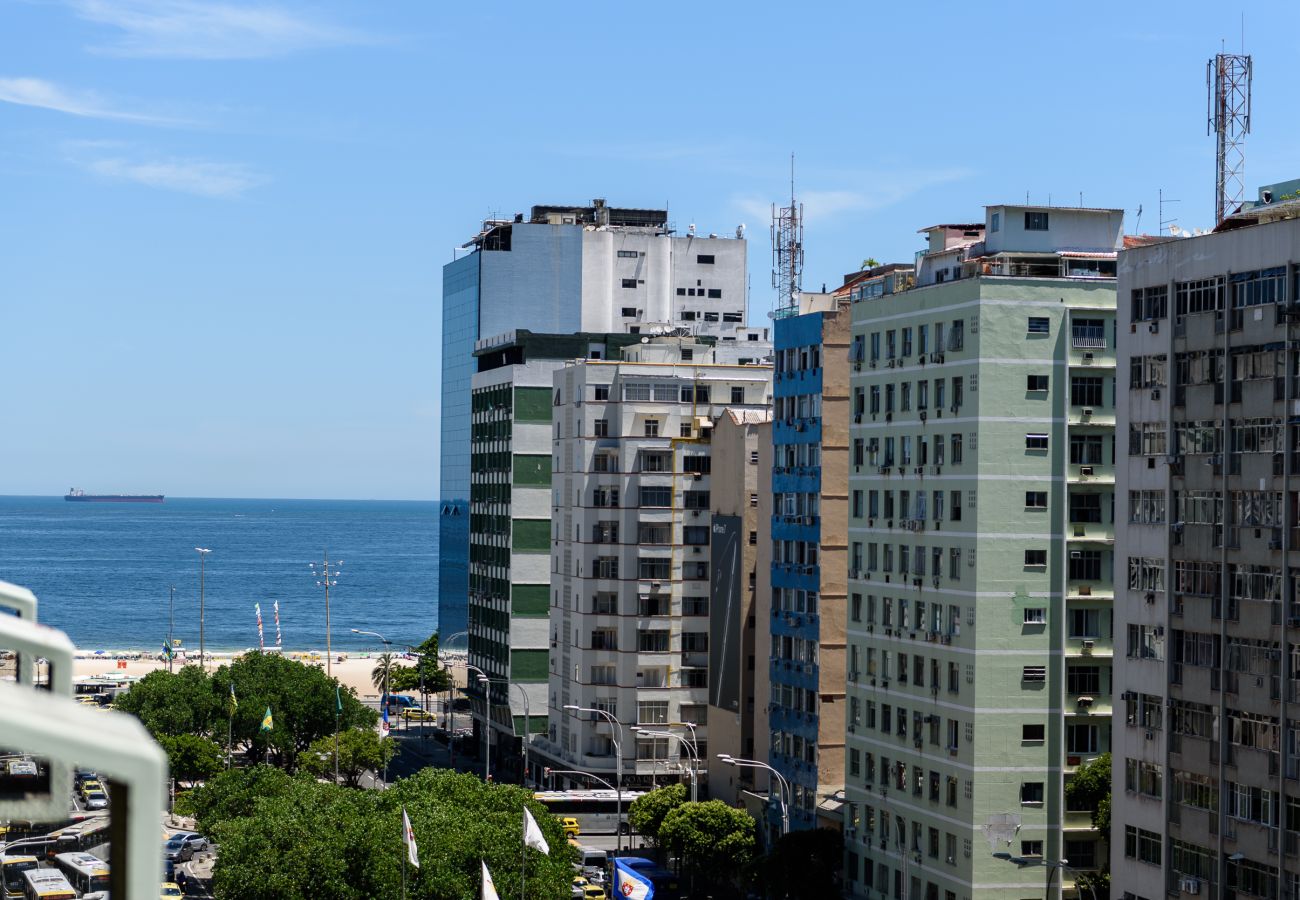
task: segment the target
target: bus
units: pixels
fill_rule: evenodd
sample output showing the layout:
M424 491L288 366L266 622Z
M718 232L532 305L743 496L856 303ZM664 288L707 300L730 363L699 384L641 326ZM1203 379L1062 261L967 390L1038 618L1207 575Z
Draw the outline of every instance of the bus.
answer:
M87 851L108 841L109 820L107 816L99 816L81 821L52 832L39 841L32 841L33 846L44 846L47 860L53 861L57 855L82 851Z
M87 852L58 853L54 859L55 866L60 870L77 891L83 894L109 890L109 867L107 862Z
M61 873L52 869L36 869L23 871L24 887L23 897L27 900L77 900L77 893Z
M22 900L24 885L22 873L38 867L37 857L29 855L0 855L0 896L7 900Z
M533 797L546 806L551 815L558 817L574 817L578 822L581 834L614 834L617 828L623 835L631 832L626 818L630 804L645 792L635 791L622 791L622 822L619 821L619 796L617 791L606 789L593 790L537 791Z

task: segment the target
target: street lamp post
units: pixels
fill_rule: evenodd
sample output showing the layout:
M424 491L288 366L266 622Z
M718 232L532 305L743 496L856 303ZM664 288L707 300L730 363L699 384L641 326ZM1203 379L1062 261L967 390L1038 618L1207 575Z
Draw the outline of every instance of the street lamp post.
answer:
M1052 888L1057 869L1061 869L1074 875L1076 894L1081 897L1082 891L1079 885L1081 881L1078 871L1069 865L1069 859L1052 860L1034 857L1020 857L1014 856L1007 852L999 852L991 854L995 858L1012 863L1021 868L1028 866L1045 866L1048 870L1046 882L1046 897L1050 900ZM1096 900L1095 890L1090 882L1087 887L1092 900Z
M582 707L575 705L565 705L563 709L579 712L588 712L602 715L611 726L611 739L614 745L616 758L616 785L617 801L616 850L621 852L623 829L621 776L623 767L620 735L621 737L623 725L614 715L602 709Z
M674 739L680 742L691 762L691 802L698 802L698 780L699 762L696 749L693 743L680 735L665 731L655 731L639 727L632 727L632 732L640 736L653 737L664 737Z
M789 802L788 797L790 790L789 783L781 773L771 766L760 761L736 758L720 752L716 757L725 764L741 767L761 768L766 770L778 780L779 784L778 796L782 807L782 835L787 834L789 830Z
M205 612L204 589L205 561L206 556L211 552L208 548L194 547L199 554L200 564L200 665L206 672L205 635Z
M387 660L384 669L384 675L381 702L381 718L386 708L392 703L389 694L389 673L391 666L391 660ZM378 632L363 630L352 628L351 632L356 634L372 636L380 640L386 648L391 646L391 642ZM385 760L382 777L385 787L387 783L387 762ZM336 729L336 777L337 775L337 727Z
M175 587L170 585L169 613L168 653L167 656L169 674L173 672L174 646L174 607Z
M484 686L484 716L483 720L484 738L484 780L486 784L491 781L490 766L490 700L488 696L488 689ZM476 672L481 683L488 681L489 677L482 669L466 662L467 678L470 671Z
M507 679L495 679L480 677L480 682L486 684L506 684L508 689L514 687L519 689L524 702L525 725L522 739L523 771L522 781L525 786L529 777L528 759L529 747L529 726L530 720L529 699L525 688L520 684L512 682ZM490 708L490 700L485 689L485 695Z
M337 560L332 570L327 550L324 550L322 564L309 563L309 567L317 578L317 586L324 587L326 623L326 668L328 677L332 677L332 634L330 620L330 604L329 597L330 587L338 585L337 579L343 560Z

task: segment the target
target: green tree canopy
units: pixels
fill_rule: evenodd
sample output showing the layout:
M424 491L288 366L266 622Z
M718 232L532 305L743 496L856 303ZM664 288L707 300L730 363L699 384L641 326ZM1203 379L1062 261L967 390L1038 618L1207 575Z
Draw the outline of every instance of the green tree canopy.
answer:
M1111 753L1105 753L1093 760L1078 767L1065 786L1065 796L1070 809L1091 809L1091 821L1104 841L1109 842L1110 832L1111 768Z
M134 714L155 738L185 734L210 735L222 709L212 696L208 676L197 665L189 665L173 673L160 669L149 673L133 685L129 691L118 696L114 704L117 709Z
M729 806L719 799L705 802L683 803L668 812L658 830L658 843L675 851L682 859L685 869L716 883L726 883L750 865L756 848L755 822L746 812Z
M645 793L630 804L628 811L628 822L635 831L653 842L658 846L663 846L658 833L667 814L687 801L687 790L683 784L678 783L665 786Z
M819 900L826 897L838 897L841 893L839 879L843 866L843 836L838 830L825 828L792 832L782 836L774 845L770 853L759 861L758 871L770 897L782 900Z
M338 771L346 784L354 787L359 786L361 776L367 771L381 770L395 755L394 740L381 738L374 728L353 728L338 734ZM316 739L299 757L298 764L301 769L318 778L332 778L335 767L335 736L329 735Z
M259 767L225 772L185 796L182 809L198 816L199 827L222 845L213 876L216 897L246 900L353 900L398 896L404 850L401 833L401 810L407 810L420 849L421 867L407 871L407 895L414 900L477 900L480 888L480 859L486 861L503 896L512 896L519 885L523 807L528 804L552 849L549 857L528 849L526 897L567 897L573 856L557 822L526 791L511 785L486 785L473 776L428 769L381 792L357 790Z
M168 756L171 775L178 781L187 782L203 781L216 775L225 767L224 750L212 740L192 734L160 735L156 739Z
M435 631L428 639L412 649L418 656L415 666L394 666L390 676L390 685L392 692L403 692L419 690L426 694L442 693L451 689L451 680L450 673L440 665L438 658L439 634Z

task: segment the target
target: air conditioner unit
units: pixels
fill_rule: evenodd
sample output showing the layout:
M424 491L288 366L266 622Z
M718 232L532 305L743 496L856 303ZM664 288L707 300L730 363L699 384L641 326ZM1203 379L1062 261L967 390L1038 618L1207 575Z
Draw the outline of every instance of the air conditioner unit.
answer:
M1082 559L1082 551L1074 550L1070 552L1070 559Z
M1159 331L1159 325L1158 321L1152 321L1148 327L1149 333L1153 334L1157 334Z
M1199 895L1200 887L1200 881L1196 878L1180 878L1179 888L1181 892L1191 895Z
M1094 361L1095 357L1094 353L1090 352L1085 352L1082 357L1083 365L1092 365Z
M1161 391L1157 388L1152 390L1151 394L1152 400L1159 400L1161 396Z
M1093 414L1094 411L1093 408L1086 408L1086 407L1081 410L1082 418L1090 418Z
M1080 696L1077 701L1078 707L1088 708L1092 706L1094 702L1094 698L1090 696Z
M927 419L927 412L923 410L919 412L920 421L925 422Z
M1083 640L1081 649L1083 654L1092 654L1096 643L1092 640Z
M1094 467L1090 465L1086 466L1080 466L1080 476L1092 476L1094 473Z

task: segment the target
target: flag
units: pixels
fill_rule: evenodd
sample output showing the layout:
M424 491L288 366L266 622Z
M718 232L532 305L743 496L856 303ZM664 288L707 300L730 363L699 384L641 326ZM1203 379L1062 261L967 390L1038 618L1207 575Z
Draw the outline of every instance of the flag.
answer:
M495 888L492 877L486 865L486 861L482 861L482 885L481 900L500 900Z
M230 684L230 708L232 716L238 705L238 704L233 683L232 681Z
M341 686L336 683L336 716L341 716L343 710L343 706L341 698Z
M263 732L268 732L272 730L274 726L272 712L271 708L268 706L261 724L260 730Z
M549 846L545 839L539 826L529 810L525 806L524 811L524 844L537 850L549 856Z
M260 603L255 603L255 610L256 614L259 640L259 649L264 651L263 624L260 608Z
M278 610L278 599L274 601L274 615L276 630L276 644L277 648L281 648L282 644L279 613Z
M418 849L413 830L408 816L403 806L403 838L407 849L408 861L414 867L419 868Z
M627 866L620 859L615 859L614 882L614 891L617 896L631 900L653 900L654 894L653 884L642 874Z
M162 652L164 659L171 660L175 655L173 648L164 640Z
M390 729L388 711L386 707L383 710L382 719L380 725L380 737L388 737Z

